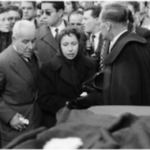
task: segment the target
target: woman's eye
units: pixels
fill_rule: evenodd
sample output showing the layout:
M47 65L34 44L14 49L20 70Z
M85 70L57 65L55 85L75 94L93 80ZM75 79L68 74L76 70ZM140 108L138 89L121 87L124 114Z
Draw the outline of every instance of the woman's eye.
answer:
M68 45L68 43L64 43L61 45L66 46Z
M74 42L73 41L72 45L76 45L78 43Z

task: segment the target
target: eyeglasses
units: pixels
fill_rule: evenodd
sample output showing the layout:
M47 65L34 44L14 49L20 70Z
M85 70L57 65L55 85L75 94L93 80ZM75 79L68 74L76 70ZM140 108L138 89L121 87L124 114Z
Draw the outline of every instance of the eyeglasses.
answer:
M48 11L43 11L42 9L41 14L42 16L44 13L48 16L50 16L52 12Z

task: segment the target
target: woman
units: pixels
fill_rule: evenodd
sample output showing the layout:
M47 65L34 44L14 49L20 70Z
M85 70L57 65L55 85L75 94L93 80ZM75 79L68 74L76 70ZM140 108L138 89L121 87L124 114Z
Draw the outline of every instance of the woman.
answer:
M56 122L56 114L61 108L65 106L67 101L70 101L80 96L81 93L83 92L82 85L85 81L94 75L96 71L96 69L94 61L90 58L85 56L81 54L80 35L78 29L71 27L67 27L66 29L62 30L62 31L59 35L58 39L60 51L56 56L47 63L42 66L41 71L39 86L39 102L41 107L43 111L43 122L45 126L50 127L54 126Z
M10 25L8 13L6 8L2 7L0 7L0 52L1 52L7 48L11 43L11 38Z
M64 20L68 21L68 16L69 18L70 13L76 10L77 10L77 2L68 1L64 1L64 5L65 7L63 17Z

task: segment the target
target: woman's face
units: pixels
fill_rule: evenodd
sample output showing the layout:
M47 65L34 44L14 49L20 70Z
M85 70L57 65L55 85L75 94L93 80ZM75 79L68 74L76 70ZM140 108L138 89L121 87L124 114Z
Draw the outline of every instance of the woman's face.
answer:
M67 13L69 13L73 11L73 6L71 1L66 1L64 2L65 6L65 10L63 10Z
M6 12L1 14L0 15L0 31L5 32L9 32L10 30L10 23L8 19L8 13Z
M61 49L64 56L65 57L70 60L72 60L77 56L79 47L79 43L77 37L73 34L69 34L71 35L66 35L62 37L61 41L60 45L61 43Z

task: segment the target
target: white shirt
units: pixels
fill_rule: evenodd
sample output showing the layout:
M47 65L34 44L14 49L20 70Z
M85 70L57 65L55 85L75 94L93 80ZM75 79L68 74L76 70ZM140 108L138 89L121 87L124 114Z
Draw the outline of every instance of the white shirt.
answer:
M66 27L64 21L62 20L61 24L57 27L50 27L51 29L51 31L54 38L56 35L56 29L58 29L58 33L62 32L60 31L62 30Z
M109 53L110 53L112 48L121 35L127 31L127 29L124 30L117 35L111 42L109 48Z
M95 35L94 42L94 50L95 52L97 48L99 43L99 37L101 32L100 31L94 34ZM91 40L92 42L92 37L93 33L91 36Z

